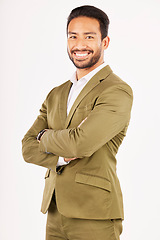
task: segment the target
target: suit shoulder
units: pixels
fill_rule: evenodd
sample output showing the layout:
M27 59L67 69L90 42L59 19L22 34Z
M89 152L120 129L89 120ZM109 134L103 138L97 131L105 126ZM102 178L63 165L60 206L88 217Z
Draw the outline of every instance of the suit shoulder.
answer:
M105 80L104 78L104 83L106 86L106 87L108 90L113 88L116 89L123 89L127 92L132 96L133 96L133 92L131 86L124 81L118 76L114 73L112 72Z
M46 98L46 100L50 98L51 96L52 98L52 95L56 93L56 94L62 90L63 88L69 84L70 84L70 80L67 81L60 85L53 88L48 94Z

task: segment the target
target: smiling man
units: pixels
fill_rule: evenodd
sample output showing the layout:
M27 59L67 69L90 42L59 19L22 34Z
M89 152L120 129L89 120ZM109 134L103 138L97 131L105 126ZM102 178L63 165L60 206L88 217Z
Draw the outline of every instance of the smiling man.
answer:
M123 209L123 203L121 190L118 178L116 172L116 153L126 134L129 122L133 96L131 88L114 73L109 66L104 61L104 51L108 48L109 42L108 32L109 20L107 15L101 10L92 6L82 6L72 10L68 18L67 29L68 44L67 49L69 57L77 69L70 80L55 88L49 93L41 107L40 114L32 126L22 140L22 150L25 161L48 168L45 177L45 186L41 211L44 213L48 212L46 232L46 240L56 240L60 239L69 240L118 240L122 231Z
M78 69L85 69L84 73L86 74L91 71L104 62L104 49L106 49L109 43L109 38L107 35L103 40L102 38L100 30L99 22L95 19L82 16L83 17L74 18L68 25L68 53L71 60ZM82 70L79 71L77 70L81 74Z
M100 29L100 24L98 20L94 18L89 18L85 16L80 16L72 19L72 22L69 18L68 25L68 53L71 60L77 68L77 76L78 80L96 68L104 62L104 51L108 46L109 42L109 38L110 37L106 36L102 39L102 35ZM108 22L109 24L109 19Z

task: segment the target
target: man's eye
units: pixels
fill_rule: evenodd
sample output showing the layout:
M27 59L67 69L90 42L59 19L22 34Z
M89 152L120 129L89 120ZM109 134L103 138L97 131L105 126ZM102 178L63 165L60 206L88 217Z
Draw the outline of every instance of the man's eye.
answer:
M89 39L93 39L93 36L88 36L85 38Z
M76 39L76 36L71 36L68 38L72 39Z

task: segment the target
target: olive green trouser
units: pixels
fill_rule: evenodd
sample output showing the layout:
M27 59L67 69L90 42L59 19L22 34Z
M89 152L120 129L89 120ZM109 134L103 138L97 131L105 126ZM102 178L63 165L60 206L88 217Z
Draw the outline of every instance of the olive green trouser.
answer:
M48 213L46 229L46 240L117 240L121 239L119 237L122 231L122 221L121 219L109 220L95 220L83 219L69 218L65 217L58 212L55 201L53 199L49 208Z

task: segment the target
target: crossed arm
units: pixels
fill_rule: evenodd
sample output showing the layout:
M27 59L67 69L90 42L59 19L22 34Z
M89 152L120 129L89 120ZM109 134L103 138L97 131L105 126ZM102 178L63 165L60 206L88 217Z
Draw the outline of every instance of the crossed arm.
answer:
M76 158L81 158L90 156L125 128L128 123L130 118L130 114L132 103L132 90L128 86L124 84L119 84L121 85L111 87L103 92L98 98L94 108L88 116L86 120L79 126L75 128L66 129L60 130L48 129L47 120L47 105L45 101L42 106L41 113L31 128L27 133L22 141L22 150L25 161L29 162L49 168L53 169L57 164L58 156L63 156L68 162L68 158L72 160ZM47 130L42 137L38 143L36 139L38 134L42 129L47 129ZM45 154L49 152L50 154Z
M44 129L42 130L41 130L37 136L37 140L39 144L41 140L45 133L48 129ZM69 162L78 158L75 157L73 158L64 158L65 163L66 162ZM82 124L87 118L86 118L78 125L79 128Z

